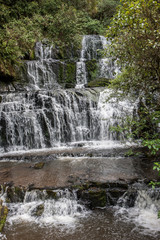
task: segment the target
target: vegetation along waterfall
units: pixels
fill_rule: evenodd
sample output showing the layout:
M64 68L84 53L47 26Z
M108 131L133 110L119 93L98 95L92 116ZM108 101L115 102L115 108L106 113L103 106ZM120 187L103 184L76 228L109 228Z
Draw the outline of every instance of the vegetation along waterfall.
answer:
M0 235L0 239L15 240L33 239L46 240L78 239L113 240L121 239L128 240L144 239L151 240L160 238L160 221L157 216L160 205L160 195L159 188L152 190L147 185L150 180L152 164L148 163L148 171L144 162L146 156L143 150L127 140L127 130L115 131L116 128L124 128L124 118L132 120L138 115L139 107L139 98L126 97L118 100L113 91L105 86L120 73L120 68L112 57L104 57L102 53L110 44L103 35L84 35L82 39L82 47L77 58L72 57L64 59L59 58L54 47L46 40L35 43L35 60L25 60L20 73L23 84L11 87L11 91L1 91L0 100L0 199L0 210L7 206L9 210L5 227ZM157 177L156 173L152 173L153 177ZM132 131L131 127L128 131Z

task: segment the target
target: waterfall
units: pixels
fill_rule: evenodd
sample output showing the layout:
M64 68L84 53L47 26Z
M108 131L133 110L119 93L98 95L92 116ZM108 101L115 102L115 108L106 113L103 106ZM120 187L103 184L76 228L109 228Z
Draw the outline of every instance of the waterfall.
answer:
M99 71L100 77L103 78L111 79L116 78L114 77L120 73L120 67L118 67L117 63L118 62L114 60L110 57L111 58L106 57L104 58L102 57L99 61L100 70ZM102 43L103 49L105 50L110 43L109 40L108 42L104 36L100 36Z
M98 67L97 73L97 77L100 78L113 79L119 72L120 74L120 69L116 63L116 61L111 58L106 57L104 58L102 53L103 49L104 51L110 43L104 36L92 35L85 35L82 40L82 46L80 58L76 65L77 69L76 75L76 79L77 83L76 88L82 88L86 85L88 81L86 65L86 62L94 60L96 60Z
M53 191L53 192L57 199L49 198L46 191L42 191L36 190L30 192L26 192L25 197L23 203L14 203L10 204L11 208L8 218L8 222L11 224L15 223L28 222L36 223L41 226L48 226L55 225L53 226L59 225L73 228L75 226L76 222L79 218L83 217L89 213L83 205L78 202L76 192L72 190L72 192L67 189L63 190L57 190Z
M85 35L82 40L82 48L81 52L80 61L76 63L78 64L75 66L77 66L76 79L77 83L76 88L83 88L87 83L87 77L86 66L85 62L88 60L97 59L98 61L99 55L98 50L102 49L103 47L102 43L101 38L100 36L93 35Z
M27 78L28 83L27 90L36 90L45 89L60 88L60 85L58 84L58 80L55 68L58 67L57 63L61 63L59 60L52 58L52 46L50 46L46 44L42 44L41 42L37 42L35 48L35 56L37 60L30 61L26 61L27 69L27 76L24 77Z
M122 100L118 100L115 96L113 98L112 94L113 94L112 90L108 89L106 89L100 93L99 102L98 100L98 105L100 120L100 127L101 125L100 132L100 139L107 140L113 140L111 141L120 140L125 140L126 137L125 132L117 133L119 132L112 132L110 128L112 127L116 127L118 126L123 127L123 121L127 116L131 118L133 118L133 114L136 110L137 108L138 100L132 100L127 98Z
M35 47L35 54L36 60L26 62L27 67L25 76L28 82L27 91L7 93L1 93L0 112L0 151L2 152L35 149L50 148L76 142L110 140L112 141L125 139L125 133L117 134L110 132L110 127L120 125L120 118L125 115L132 115L134 110L135 105L132 101L126 100L117 105L114 98L114 103L105 101L110 95L110 90L103 90L102 88L92 89L79 89L87 83L87 74L86 61L91 61L94 59L99 65L98 75L113 78L113 73L116 69L114 65L105 65L107 60L102 58L100 50L103 50L108 43L104 37L95 35L87 35L83 37L80 60L77 64L77 84L76 89L70 89L66 90L62 89L58 82L61 71L65 72L66 63L56 59L53 52L53 48L46 43L42 43L38 42ZM109 75L104 70L105 68Z
M48 148L59 146L62 144L77 142L99 140L111 140L113 141L125 138L124 134L118 135L109 131L111 126L116 126L121 123L121 117L133 114L134 108L136 104L128 100L122 101L119 105L115 99L106 103L106 99L110 97L111 91L109 90L105 90L100 93L100 89L94 90L60 90L60 89L55 92L47 91L12 93L2 96L2 101L0 105L0 140L1 152L6 151L13 151L33 149Z
M56 92L47 92L47 91L20 93L18 94L12 93L3 96L2 102L0 105L0 125L2 126L0 130L0 146L7 151L20 150L25 150L35 148L44 148L57 146L62 143L99 139L99 122L96 109L97 109L97 103L81 92L72 90L59 90ZM91 96L98 97L98 93L87 92Z
M136 224L135 230L141 229L141 232L148 233L155 233L155 234L159 232L160 220L159 218L158 220L158 210L160 210L160 189L158 188L154 190L152 189L145 189L137 190L137 196L133 207L128 208L126 204L128 201L130 197L129 197L125 194L123 198L121 199L120 200L123 207L119 208L119 209L116 213L116 215L126 222L132 222ZM123 205L122 203L123 200Z

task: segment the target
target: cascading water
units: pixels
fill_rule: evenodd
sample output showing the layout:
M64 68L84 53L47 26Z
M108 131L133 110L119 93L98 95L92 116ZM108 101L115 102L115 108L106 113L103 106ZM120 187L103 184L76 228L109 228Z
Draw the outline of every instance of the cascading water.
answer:
M26 77L29 83L27 87L26 86L27 90L35 90L46 89L44 90L55 88L60 88L60 86L57 81L58 80L54 70L55 70L57 62L61 62L60 61L52 58L52 46L48 46L47 44L42 44L41 42L37 42L35 48L35 57L38 59L33 61L28 61L26 62L27 68L25 79Z
M74 228L77 220L83 217L89 213L84 206L78 203L77 196L75 191L70 192L67 188L66 190L57 190L53 191L54 195L55 195L55 199L49 198L46 191L42 191L36 190L30 192L26 192L25 197L23 203L15 203L9 204L11 209L8 221L10 225L14 224L19 224L23 222L31 222L43 226L43 225L48 226L48 225L53 226L64 225L64 227L70 227Z
M100 116L100 127L101 125L100 132L100 139L106 140L110 140L114 141L119 140L124 141L126 138L125 132L121 132L121 134L114 132L111 131L111 127L123 126L123 120L128 116L133 119L133 114L135 110L136 112L138 102L137 100L125 99L117 101L117 98L112 96L112 91L108 89L104 90L100 94L98 105L99 112Z
M77 83L76 88L83 88L87 83L87 76L86 61L89 61L96 60L98 67L98 78L102 78L113 79L119 72L120 74L120 68L116 65L116 61L115 61L111 58L103 58L102 54L102 50L105 50L110 43L108 42L104 36L92 35L87 35L83 37L82 44L82 48L81 53L80 60L77 64L77 72L76 77Z
M118 61L114 60L110 57L111 58L101 58L99 61L100 70L99 71L99 77L102 78L112 79L116 77L115 76L119 74L120 72L120 68L117 64L116 62ZM108 42L104 36L100 36L103 48L104 51L110 43L109 40Z
M85 92L77 90L57 90L57 93L44 91L36 92L23 92L18 94L12 93L2 96L2 100L0 106L0 123L1 127L0 132L0 141L1 151L12 151L33 149L48 148L59 146L66 143L99 140L124 140L125 136L122 134L118 136L118 135L109 131L111 126L117 126L122 115L131 115L136 105L129 101L124 101L118 105L115 99L106 103L106 99L110 96L111 92L110 90L106 90L100 93L100 98L99 95L99 89L95 90L85 90Z
M99 127L97 112L96 113L97 105L96 101L87 98L85 94L71 90L66 91L58 90L57 93L47 92L46 91L36 92L19 93L18 95L12 94L4 95L0 108L1 108L0 115L0 122L2 127L0 130L1 133L0 146L6 150L25 150L25 149L53 147L63 143L88 140L99 139ZM96 97L97 93L90 91L87 93Z
M156 235L154 236L156 237L160 232L160 219L158 219L158 212L160 209L160 189L158 188L154 190L153 189L137 190L137 196L133 207L128 208L127 203L129 200L128 196L125 194L123 198L119 200L120 204L122 207L117 210L119 211L116 211L116 216L121 217L119 218L124 220L123 221L127 222L131 222L135 224L134 232L135 231L142 230L140 231L146 234Z
M125 136L118 136L109 132L110 126L117 124L122 113L125 107L119 108L117 115L117 106L110 103L105 103L105 99L110 95L109 90L103 92L102 89L92 90L60 90L60 88L55 91L50 89L58 87L57 78L58 75L55 70L56 64L59 60L53 59L54 56L52 47L38 42L35 48L35 55L37 60L33 61L27 61L27 73L28 85L31 90L17 93L2 94L0 106L0 144L1 152L8 151L35 149L53 147L72 142L100 140L116 140L123 139ZM104 37L93 35L88 35L83 37L82 44L82 48L80 60L77 64L77 88L84 86L87 81L87 74L85 65L85 61L95 59L99 62L104 62L99 51L103 49L107 43ZM112 70L116 67L108 65L110 78ZM102 70L102 64L100 64L100 75L107 75ZM129 116L133 111L133 106L127 109ZM127 106L127 100L123 105Z

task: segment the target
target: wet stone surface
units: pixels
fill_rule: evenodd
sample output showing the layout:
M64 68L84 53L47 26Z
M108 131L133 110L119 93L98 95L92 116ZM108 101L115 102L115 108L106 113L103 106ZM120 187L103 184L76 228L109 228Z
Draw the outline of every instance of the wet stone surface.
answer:
M148 163L144 158L132 157L124 157L123 155L119 156L121 157L106 155L111 152L106 152L101 150L102 156L100 156L100 151L97 151L97 155L91 152L83 156L79 156L80 148L76 151L74 148L72 157L72 152L70 149L70 156L65 157L65 152L55 153L50 154L44 153L39 154L38 151L34 156L34 154L26 156L10 156L3 158L1 156L0 167L0 184L8 183L12 182L13 186L21 186L26 187L31 186L35 188L55 188L66 187L74 185L80 185L89 182L96 182L101 183L121 181L129 182L133 182L145 179L146 181L157 177L156 173L154 173L152 169L153 163L148 161ZM39 164L44 166L41 168L35 168L35 166L39 166Z

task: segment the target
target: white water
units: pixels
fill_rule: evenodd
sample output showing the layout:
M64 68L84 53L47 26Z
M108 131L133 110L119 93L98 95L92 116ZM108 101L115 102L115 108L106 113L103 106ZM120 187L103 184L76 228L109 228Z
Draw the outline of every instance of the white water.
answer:
M10 225L24 223L24 222L28 223L29 222L37 224L40 226L51 226L53 225L58 227L60 224L62 228L74 228L78 221L78 219L86 217L90 213L85 208L85 207L78 203L77 197L75 192L71 192L67 190L58 190L53 192L57 192L58 200L51 199L47 199L47 193L44 191L38 191L26 192L25 198L23 203L15 203L9 204L9 208L11 209L9 213L8 220L7 220ZM35 212L39 206L43 206L44 210L41 216L36 216Z
M76 229L79 225L81 220L85 218L90 218L91 212L87 210L83 205L79 204L75 192L71 192L67 190L56 190L58 198L57 200L49 199L46 198L47 195L45 191L34 190L26 193L25 198L23 203L13 203L8 205L10 209L9 214L7 219L7 223L11 226L15 226L22 223L27 223L36 224L40 227L52 227L61 228L61 230L68 229ZM133 223L133 231L149 236L159 236L160 232L160 219L157 218L157 212L159 208L160 204L160 192L151 195L149 190L138 190L138 196L135 203L135 206L131 208L121 207L115 207L115 216L118 221L123 221L127 224ZM37 207L42 206L43 204L44 210L41 216L36 216L35 213L37 211ZM4 234L2 239L6 239L5 238Z
M115 98L107 102L111 94L111 90L105 90L99 93L99 90L87 90L83 91L77 90L58 90L55 93L43 91L37 92L20 93L18 94L12 93L3 96L0 106L0 117L2 126L0 130L0 138L1 152L7 151L7 152L28 150L31 149L46 149L68 145L77 142L108 141L125 140L125 134L123 133L119 136L114 133L109 131L110 127L121 123L121 116L132 116L137 103L127 99L118 103Z
M138 195L134 207L130 208L123 207L118 209L118 211L116 211L116 215L121 219L126 222L131 222L135 224L135 228L132 230L135 231L141 232L144 234L153 235L160 234L160 219L158 219L158 210L160 210L160 189L156 189L158 190L140 190L138 191Z
M85 62L86 58L85 60L86 44L86 37L84 36L82 40L82 47L80 59L76 64L76 82L77 82L76 86L77 90L79 88L84 88L84 87L87 82L87 78L86 69Z
M35 48L35 56L37 60L32 61L28 61L26 62L27 68L27 74L26 78L27 78L29 84L28 85L26 88L28 91L32 90L39 90L43 89L48 90L46 89L60 88L60 86L57 81L57 76L55 72L56 63L60 63L60 61L52 58L52 46L50 46L46 44L42 44L41 42L37 42ZM55 64L55 68L54 66Z
M134 111L136 111L138 102L136 101L138 100L126 98L126 99L119 100L115 97L112 96L113 92L109 89L106 89L100 93L100 95L98 103L99 114L101 123L100 135L100 139L104 140L108 140L109 138L112 142L113 141L119 140L124 141L126 140L126 134L125 132L121 132L121 134L115 132L114 134L111 130L111 127L116 127L118 126L123 127L123 122L124 120L128 115L132 120Z
M76 65L77 69L76 75L76 79L77 83L76 88L84 88L88 81L87 79L86 62L87 61L93 60L93 59L97 61L98 69L98 73L97 77L100 78L113 79L116 75L120 73L120 69L117 65L116 61L114 60L110 57L105 57L105 59L100 51L105 50L110 43L104 36L92 35L85 35L82 40L82 48L80 58Z
M99 77L102 78L112 79L116 77L121 71L120 72L120 68L117 64L117 61L112 59L111 57L102 57L99 61L100 68L99 73ZM104 36L100 36L102 42L103 48L104 50L108 48L106 47L110 44L109 40L108 42Z

